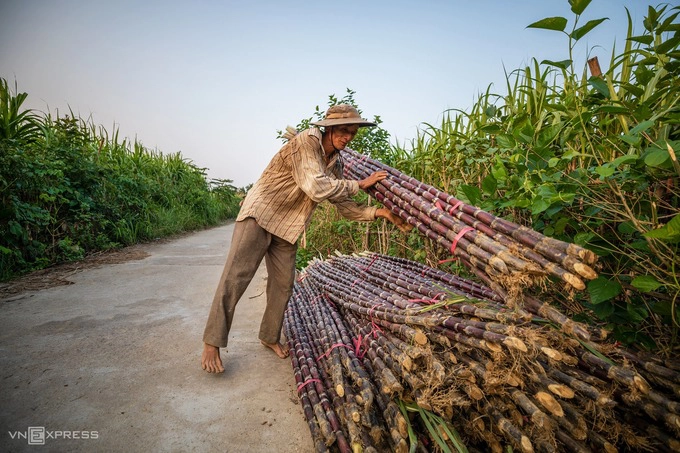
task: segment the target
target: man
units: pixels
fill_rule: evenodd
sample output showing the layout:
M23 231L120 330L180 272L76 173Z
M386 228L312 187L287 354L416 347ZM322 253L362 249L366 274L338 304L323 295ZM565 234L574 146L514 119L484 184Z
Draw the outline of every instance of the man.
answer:
M219 349L226 347L236 305L246 289L264 257L268 274L266 294L267 304L262 320L259 335L262 344L270 348L281 358L289 356L288 348L280 343L284 312L294 284L297 240L308 224L315 208L323 200L334 204L342 215L350 220L371 221L380 218L387 219L405 231L409 230L403 220L386 209L359 205L351 199L360 189L366 189L388 176L386 171L379 171L360 181L342 179L342 164L339 153L355 136L359 128L377 125L362 118L353 106L341 104L329 108L324 120L312 123L312 127L291 138L274 157L247 195L236 220L229 254L210 310L203 337L202 368L211 373L224 372Z

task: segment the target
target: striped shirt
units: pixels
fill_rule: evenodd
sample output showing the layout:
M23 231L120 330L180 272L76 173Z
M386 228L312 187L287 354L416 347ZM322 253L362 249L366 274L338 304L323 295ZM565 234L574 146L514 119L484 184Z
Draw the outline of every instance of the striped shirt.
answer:
M362 206L353 201L352 197L359 191L359 181L342 179L343 165L338 152L334 153L327 164L321 142L322 134L318 128L313 127L298 134L281 148L248 193L240 210L237 221L250 217L255 218L259 225L269 232L291 243L295 243L310 221L315 208L321 201L329 201L337 207L340 214L351 220L366 221L374 221L377 208L373 206Z

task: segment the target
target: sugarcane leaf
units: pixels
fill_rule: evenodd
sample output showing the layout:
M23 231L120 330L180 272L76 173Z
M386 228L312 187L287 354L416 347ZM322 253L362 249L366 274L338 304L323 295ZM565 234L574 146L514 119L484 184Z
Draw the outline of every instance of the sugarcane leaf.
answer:
M460 436L458 432L443 419L439 416L433 415L437 420L440 427L448 437L450 441L459 453L469 453Z
M588 79L588 83L599 93L606 98L611 98L608 85L606 81L599 77L592 76Z
M422 419L426 426L431 438L436 442L443 452L448 453L452 453L449 447L441 437L439 432L433 424L429 417L427 412L421 408L419 408L419 413Z
M577 41L584 36L590 31L604 21L609 19L607 18L601 18L599 19L594 19L589 21L584 25L573 31L571 35L574 40Z
M571 10L574 14L578 15L582 14L585 9L587 8L591 1L592 0L569 0L569 4L571 5Z
M400 399L398 401L398 405L404 419L407 424L407 430L409 438L409 453L415 453L417 446L417 438L412 425L409 417L407 411L406 403Z
M622 289L621 285L616 281L610 280L604 277L599 277L587 283L588 291L590 295L590 304L597 305L609 300L617 296L621 293Z
M603 360L611 365L617 365L617 363L601 353L601 352L588 342L582 341L583 340L578 340L581 345L591 353L597 357Z
M563 17L557 16L555 17L550 17L542 19L527 26L527 28L534 28L552 30L559 31L563 31L566 27L567 23L567 19Z
M632 280L631 285L636 288L644 292L649 292L654 291L663 285L655 277L648 275L644 275L636 277Z

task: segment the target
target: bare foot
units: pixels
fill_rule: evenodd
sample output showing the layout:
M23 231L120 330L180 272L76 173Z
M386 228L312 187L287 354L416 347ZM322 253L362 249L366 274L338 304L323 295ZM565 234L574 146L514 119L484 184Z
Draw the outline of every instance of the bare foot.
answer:
M220 348L204 343L204 347L202 355L201 363L204 370L210 373L220 373L224 371L224 368L221 359L219 349Z
M277 342L278 343L270 344L265 342L261 340L261 342L264 346L268 347L274 351L277 355L279 357L283 359L289 356L289 350L288 346L282 344Z

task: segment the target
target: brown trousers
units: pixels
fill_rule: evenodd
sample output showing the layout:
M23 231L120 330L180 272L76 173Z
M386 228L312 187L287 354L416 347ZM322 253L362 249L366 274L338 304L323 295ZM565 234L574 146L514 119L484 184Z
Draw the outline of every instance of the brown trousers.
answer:
M264 257L267 270L266 306L260 326L259 339L270 344L277 343L280 339L285 309L292 292L295 276L295 260L297 244L292 244L262 229L252 217L235 223L230 249L222 275L213 300L204 332L203 341L207 344L222 348L227 346L229 333L233 320L235 307L246 290Z

